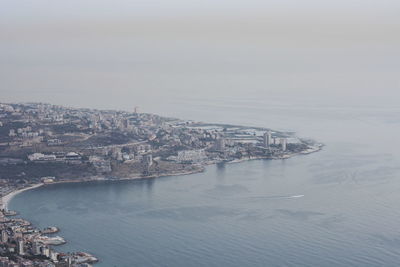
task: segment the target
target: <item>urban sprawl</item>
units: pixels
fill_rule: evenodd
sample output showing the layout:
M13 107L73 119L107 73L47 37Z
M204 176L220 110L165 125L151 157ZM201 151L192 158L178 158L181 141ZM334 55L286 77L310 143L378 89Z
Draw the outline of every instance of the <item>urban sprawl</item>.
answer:
M33 266L90 266L97 261L95 257L85 252L65 253L55 251L54 246L61 245L66 241L61 237L53 235L59 230L55 226L40 230L33 227L28 221L14 217L16 212L7 210L7 203L12 195L32 187L56 183L149 178L164 176L188 174L203 171L206 165L227 162L236 162L253 159L284 159L295 155L313 153L322 147L313 141L299 138L292 133L275 131L266 128L204 123L167 118L152 114L139 113L135 107L134 112L70 108L42 103L25 103L23 104L0 104L0 190L1 204L0 223L1 238L0 249L0 267Z

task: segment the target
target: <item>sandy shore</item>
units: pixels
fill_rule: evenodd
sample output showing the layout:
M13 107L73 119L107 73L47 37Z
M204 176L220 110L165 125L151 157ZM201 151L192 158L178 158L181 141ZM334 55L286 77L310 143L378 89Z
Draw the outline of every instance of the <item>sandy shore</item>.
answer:
M38 183L40 184L35 184L28 187L23 188L13 191L6 195L2 197L2 205L0 206L0 210L1 209L7 210L9 202L10 202L12 198L21 193L25 191L40 187L41 185L42 187L43 183Z
M108 179L105 177L99 177L88 179L65 180L53 182L48 184L76 183L86 182L103 181L116 181L131 180L142 179L155 178L167 176L174 176L189 175L194 173L198 173L204 171L203 167L200 169L195 170L173 173L171 173L163 175L142 176L122 178L116 179ZM40 187L44 185L44 183L38 183L40 184L35 184L30 186L13 191L6 195L1 198L2 202L1 200L0 209L8 210L8 205L12 198L21 193L25 191Z

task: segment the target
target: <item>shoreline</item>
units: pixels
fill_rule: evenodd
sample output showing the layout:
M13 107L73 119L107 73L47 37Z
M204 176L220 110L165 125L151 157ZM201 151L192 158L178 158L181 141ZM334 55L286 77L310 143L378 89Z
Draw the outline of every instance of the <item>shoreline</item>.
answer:
M322 150L323 146L324 145L320 144L310 149L298 153L294 153L290 155L276 157L274 158L254 156L256 157L243 158L229 161L216 161L205 163L204 165L200 165L195 169L189 171L185 171L174 173L159 174L155 174L147 176L134 176L130 177L118 178L114 179L109 177L93 176L89 178L70 180L57 181L50 183L43 183L32 184L26 187L15 190L2 197L1 198L1 202L0 209L7 213L8 209L8 206L12 199L19 194L32 189L38 188L42 186L54 184L70 183L101 182L114 182L134 180L139 180L152 179L164 177L175 176L181 176L194 174L204 172L207 166L215 165L219 163L225 163L229 164L238 163L255 160L267 160L288 159L292 157L314 153ZM89 262L93 264L99 261L95 256L90 255L93 259ZM67 242L65 240L63 244Z
M27 187L16 190L13 191L2 197L1 196L2 204L0 205L0 209L7 210L8 210L8 205L13 198L19 194L26 191L40 187L44 185L43 183L38 183L40 184L34 184Z
M152 179L164 177L189 175L203 172L205 171L205 167L224 162L223 161L219 162L212 162L206 163L203 167L196 170L174 173L157 175L143 176L137 176L112 179L104 177L95 177L87 179L65 180L61 181L57 181L47 184L49 185L53 184L74 183L96 182L109 181L122 181ZM305 155L311 154L322 150L323 146L321 143L319 146L313 148L308 151L301 152L292 154L285 157L272 158L266 157L256 157L244 158L225 162L223 163L231 164L238 163L255 160L264 160L268 159L271 160L284 159L288 159L296 156ZM0 209L8 210L8 205L12 199L20 193L46 185L45 183L37 183L39 184L34 184L27 187L23 188L13 191L2 197L1 196L2 204L0 205Z
M99 177L90 179L85 179L67 180L57 181L50 183L43 183L33 184L26 187L15 190L1 197L1 201L0 210L8 211L8 206L12 199L19 194L32 189L38 188L42 186L48 185L68 183L75 183L98 182L107 182L112 181L116 182L120 181L139 180L159 178L163 177L176 176L181 176L204 172L204 168L200 169L191 171L187 171L179 173L174 173L161 175L141 176L128 177L124 178L111 179L104 177Z
M188 175L207 171L208 167L257 160L282 160L319 151L324 146L311 139L301 139L290 131L278 131L263 127L199 122L162 117L154 114L124 111L71 108L41 103L29 103L25 104L0 104L0 110L4 111L9 134L4 138L6 147L2 152L2 188L0 198L0 215L3 250L10 252L10 263L19 263L26 260L32 263L49 261L55 263L61 260L62 265L82 262L82 256L86 262L98 261L93 255L83 257L84 252L70 253L59 253L39 239L52 239L23 219L23 214L14 219L5 217L17 215L17 211L9 210L15 196L29 190L43 186L42 190L50 189L50 185L74 183L81 187L78 183L105 183L118 183L136 180L140 183L152 183L157 178ZM23 122L22 128L15 128L18 121ZM28 140L24 137L35 137ZM38 255L46 257L34 257Z

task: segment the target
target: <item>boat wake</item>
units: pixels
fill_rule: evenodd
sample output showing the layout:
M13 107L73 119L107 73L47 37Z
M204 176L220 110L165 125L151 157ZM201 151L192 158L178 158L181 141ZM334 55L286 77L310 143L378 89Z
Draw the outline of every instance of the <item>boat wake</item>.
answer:
M250 197L253 199L288 199L301 198L305 196L306 195L291 195L289 196L273 196L257 197Z

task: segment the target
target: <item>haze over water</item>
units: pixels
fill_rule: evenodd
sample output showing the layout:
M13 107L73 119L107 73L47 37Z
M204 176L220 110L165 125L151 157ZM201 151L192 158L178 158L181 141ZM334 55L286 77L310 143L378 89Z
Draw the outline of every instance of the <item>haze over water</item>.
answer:
M133 110L136 105L143 111L171 115L184 115L172 111L180 100L203 98L212 101L217 98L222 101L241 98L246 95L258 100L273 100L283 104L359 106L397 106L400 88L399 78L400 44L400 2L395 0L349 0L327 1L307 0L303 1L287 0L212 1L178 0L161 1L119 0L111 2L106 0L36 1L18 1L4 0L0 13L0 100L5 101L41 101L80 107L108 108Z
M400 261L399 204L400 176L400 122L399 93L400 31L399 1L293 1L121 1L6 1L0 10L0 97L2 102L38 101L72 106L132 110L135 105L142 111L187 119L268 127L279 130L294 130L300 136L313 138L326 145L320 153L283 160L263 160L207 167L206 172L194 175L134 181L46 186L17 196L9 206L40 228L55 224L63 230L60 234L69 242L60 251L86 250L101 258L100 266L397 266Z

